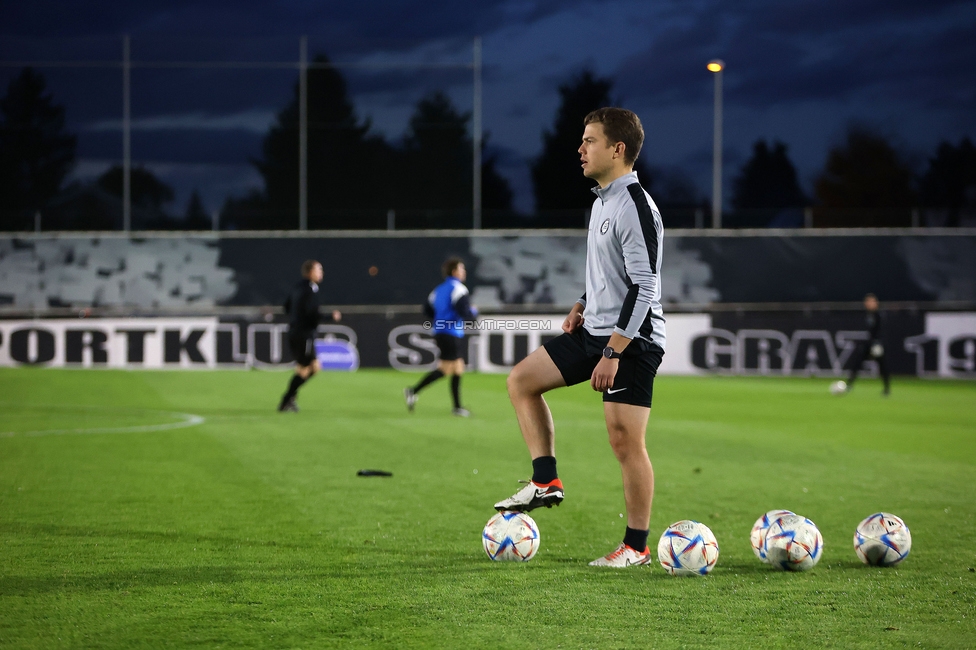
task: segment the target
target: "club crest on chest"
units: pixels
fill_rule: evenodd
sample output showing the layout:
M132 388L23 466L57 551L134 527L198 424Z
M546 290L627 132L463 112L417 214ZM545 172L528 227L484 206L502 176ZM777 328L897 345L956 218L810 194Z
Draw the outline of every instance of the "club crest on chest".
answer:
M605 234L608 232L610 224L610 219L608 218L601 224L600 228L600 232L601 234Z

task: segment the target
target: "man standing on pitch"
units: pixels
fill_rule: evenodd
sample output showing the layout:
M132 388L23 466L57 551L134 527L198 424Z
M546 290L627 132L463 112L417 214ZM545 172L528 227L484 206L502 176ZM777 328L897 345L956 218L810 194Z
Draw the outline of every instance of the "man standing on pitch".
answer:
M653 381L664 354L665 332L660 281L663 223L655 204L640 185L633 167L645 138L638 116L620 108L604 108L591 112L584 120L585 128L579 150L583 175L597 182L589 226L586 259L586 291L573 307L562 325L563 334L540 347L515 366L506 381L522 434L532 458L533 476L528 485L511 497L495 504L497 511L528 511L541 506L558 505L564 498L563 486L556 472L554 421L542 394L552 389L588 381L594 390L603 393L604 412L610 445L621 467L628 526L619 548L589 564L596 566L623 567L649 563L651 556L647 544L654 481L653 472L644 441L652 399Z
M319 285L323 278L323 266L316 260L306 260L301 267L302 279L294 285L284 304L285 311L289 318L289 330L288 339L291 352L296 364L296 370L290 381L289 386L279 403L278 411L286 411L299 412L295 400L299 387L321 369L315 352L314 339L320 321L319 306ZM341 313L335 309L332 313L332 319L336 322L341 321Z
M451 377L451 388L453 403L452 414L459 417L469 417L471 413L460 405L460 382L464 369L464 356L460 348L463 342L465 322L473 321L477 316L477 309L470 304L468 288L463 284L466 279L466 266L460 257L451 257L443 263L442 270L445 280L430 293L424 307L425 314L433 320L432 327L439 352L438 368L426 374L416 386L404 388L404 398L409 411L413 411L420 391L430 384L446 375Z
M854 358L846 388L847 392L851 390L865 360L872 359L877 363L883 382L883 396L890 395L890 376L887 365L883 341L883 320L876 295L871 292L864 296L865 320L868 329L869 339L859 346Z

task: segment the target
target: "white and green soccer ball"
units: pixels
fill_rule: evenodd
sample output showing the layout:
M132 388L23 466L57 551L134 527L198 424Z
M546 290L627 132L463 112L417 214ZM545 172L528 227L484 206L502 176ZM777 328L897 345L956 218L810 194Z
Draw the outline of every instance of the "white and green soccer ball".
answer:
M846 382L842 380L834 381L830 386L830 393L833 395L841 395L847 392L848 387Z
M871 515L860 522L855 531L853 541L855 551L863 563L875 566L895 566L906 558L911 550L912 540L909 528L901 518L889 513L880 512Z

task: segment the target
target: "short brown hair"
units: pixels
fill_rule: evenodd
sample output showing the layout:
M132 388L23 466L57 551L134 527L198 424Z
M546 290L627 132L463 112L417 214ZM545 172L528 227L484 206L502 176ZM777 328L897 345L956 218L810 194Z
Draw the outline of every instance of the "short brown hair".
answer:
M442 265L442 272L444 277L446 278L453 275L459 265L464 264L464 260L457 256L452 256L445 261Z
M604 132L611 143L623 142L625 146L624 160L628 165L633 166L641 150L644 139L644 131L639 117L634 113L626 109L611 107L605 107L590 112L584 119L584 126L594 123L599 123L603 125Z
M321 264L315 260L310 259L303 262L301 268L301 272L303 277L307 278L310 274L315 265Z

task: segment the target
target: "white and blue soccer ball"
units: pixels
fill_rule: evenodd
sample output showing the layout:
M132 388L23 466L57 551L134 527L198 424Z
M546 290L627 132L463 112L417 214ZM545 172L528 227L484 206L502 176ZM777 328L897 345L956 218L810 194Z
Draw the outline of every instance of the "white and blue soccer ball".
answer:
M893 566L898 564L906 558L911 550L912 542L910 530L902 519L890 513L879 512L871 515L860 522L855 531L853 541L854 547L858 556L865 564L877 566Z
M848 386L846 382L842 380L834 381L830 386L830 393L833 395L841 395L847 393Z
M531 559L537 552L540 542L540 533L537 525L529 515L521 512L505 511L496 514L488 521L484 528L482 538L484 550L492 561L506 561L525 562Z
M755 555L764 563L768 562L766 556L764 547L765 543L766 531L773 522L780 517L788 515L794 515L793 511L778 509L768 511L756 521L751 531L750 538L751 545Z
M714 568L719 556L719 546L713 533L705 524L690 520L683 520L672 524L663 532L658 545L658 559L663 568L672 576L698 576L707 574Z
M787 571L807 571L813 568L819 561L823 551L823 537L814 522L800 515L792 514L779 517L769 525L766 531L764 549L767 562L776 569Z

